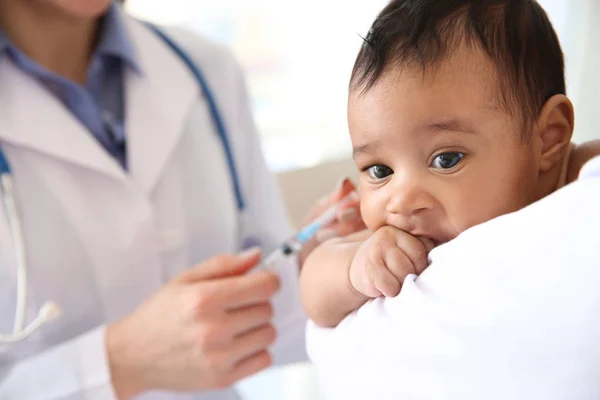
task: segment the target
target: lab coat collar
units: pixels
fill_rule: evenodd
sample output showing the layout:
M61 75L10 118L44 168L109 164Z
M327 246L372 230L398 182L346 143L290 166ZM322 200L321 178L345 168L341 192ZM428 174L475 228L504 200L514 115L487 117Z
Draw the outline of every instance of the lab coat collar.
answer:
M32 78L15 66L10 58L4 56L0 61L0 140L5 144L24 148L45 154L60 160L65 161L99 171L118 179L125 180L125 172L118 163L97 141L93 136L77 118L37 80ZM10 162L10 152L6 152Z
M132 42L126 27L126 15L122 10L118 2L114 1L102 19L98 42L95 53L100 56L112 56L121 60L130 67L139 72L141 68L137 59L137 55L134 50Z
M125 22L142 69L141 74L128 68L125 78L126 108L126 133L127 137L129 172L147 192L151 191L180 138L183 132L187 114L200 90L197 83L185 65L162 40L141 23L127 16ZM123 181L128 179L127 174L113 157L107 153L81 123L73 117L69 110L38 82L17 69L8 57L0 58L0 141L26 148L93 170Z

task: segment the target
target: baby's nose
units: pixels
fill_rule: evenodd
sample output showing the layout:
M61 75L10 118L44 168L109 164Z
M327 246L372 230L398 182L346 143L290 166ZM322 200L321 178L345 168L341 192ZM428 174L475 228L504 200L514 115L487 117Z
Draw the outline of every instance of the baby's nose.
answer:
M386 209L387 213L403 215L407 217L411 217L433 208L435 201L431 195L424 186L422 180L416 179L404 178L397 181L393 187Z

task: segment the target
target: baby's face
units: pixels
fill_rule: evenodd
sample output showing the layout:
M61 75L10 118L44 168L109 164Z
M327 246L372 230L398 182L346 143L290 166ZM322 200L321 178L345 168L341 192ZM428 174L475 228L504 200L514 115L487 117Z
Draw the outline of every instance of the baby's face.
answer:
M424 76L420 68L390 71L365 93L355 90L350 93L348 108L349 127L354 150L354 158L360 174L361 211L367 227L373 230L388 224L417 236L429 237L440 243L453 239L464 230L503 214L515 211L538 199L539 157L532 142L520 140L521 118L512 115L500 106L496 77L493 66L479 51L462 48L441 64L434 74L428 70Z

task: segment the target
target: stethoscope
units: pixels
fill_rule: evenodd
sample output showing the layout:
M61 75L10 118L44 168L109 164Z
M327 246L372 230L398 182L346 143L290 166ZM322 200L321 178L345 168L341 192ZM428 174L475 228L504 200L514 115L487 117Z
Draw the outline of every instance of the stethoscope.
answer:
M53 302L45 302L40 309L36 318L25 326L25 316L27 308L27 273L28 267L23 229L14 191L12 172L4 151L0 147L0 188L2 192L3 204L8 219L16 253L17 275L17 289L14 326L11 334L0 334L0 343L13 343L21 341L28 337L46 323L58 318L61 312L60 306ZM186 65L195 77L205 97L214 126L223 146L236 200L237 212L242 213L245 208L245 202L242 193L241 186L226 128L212 91L209 87L204 75L200 69L188 54L159 28L150 24L145 24L152 30L169 46Z

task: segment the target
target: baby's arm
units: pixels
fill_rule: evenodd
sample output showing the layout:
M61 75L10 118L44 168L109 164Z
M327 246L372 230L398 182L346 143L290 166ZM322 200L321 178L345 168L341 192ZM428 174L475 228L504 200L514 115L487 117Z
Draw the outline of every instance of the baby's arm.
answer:
M300 280L300 292L303 306L309 318L318 325L324 327L334 327L347 315L367 302L369 298L356 291L350 283L349 272L353 260L361 244L372 234L368 229L342 238L337 238L329 240L318 247L311 253L305 261L302 270Z
M427 267L427 256L434 244L429 240L416 238L405 232L386 225L375 232L363 231L345 238L334 239L323 244L309 256L304 265L300 281L300 288L303 305L308 316L315 324L324 327L334 327L350 313L365 304L369 299L383 296L392 297L398 294L405 277L410 274L418 274Z

